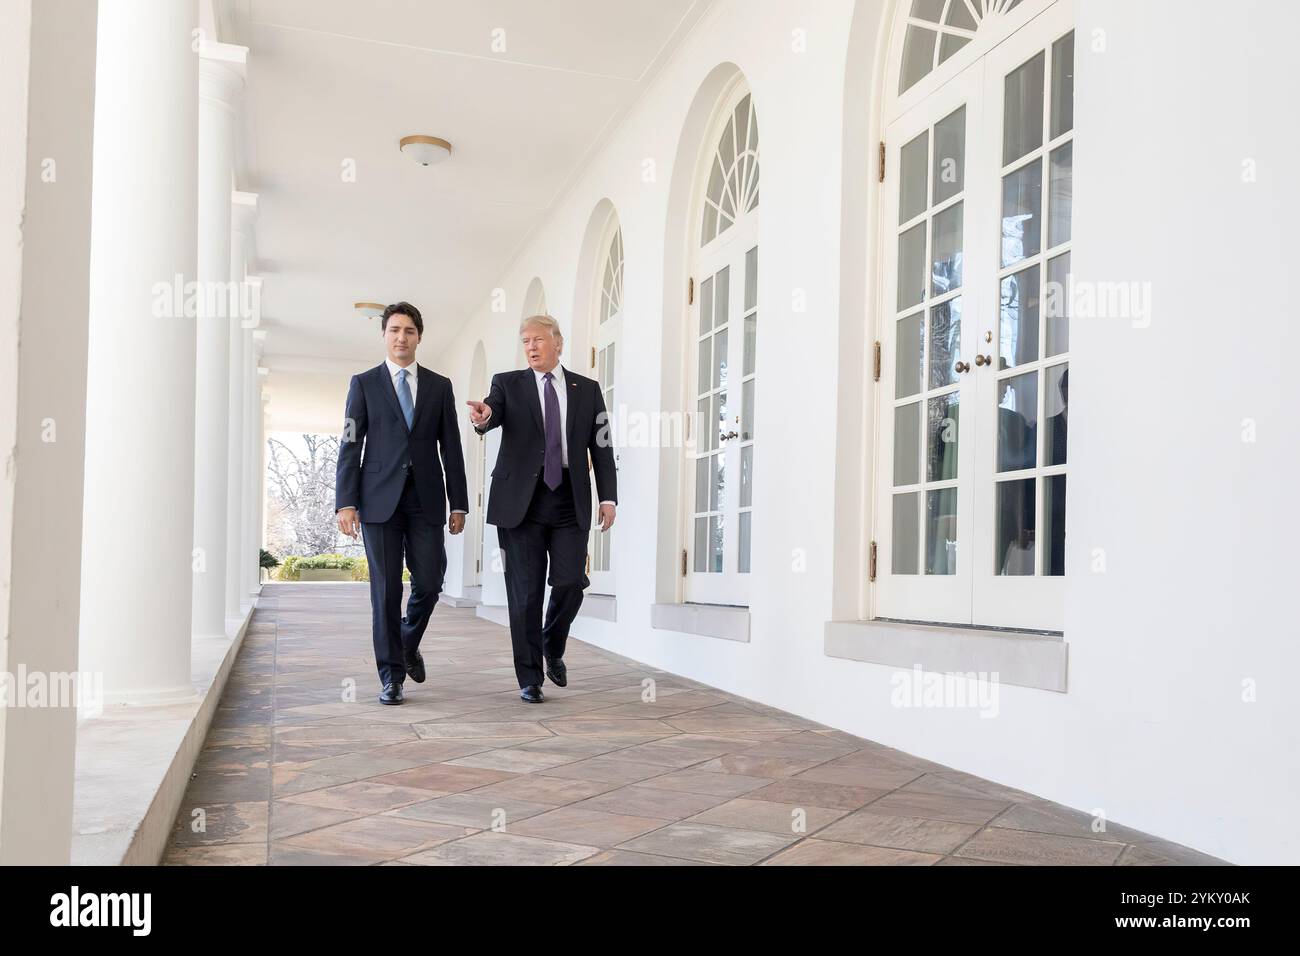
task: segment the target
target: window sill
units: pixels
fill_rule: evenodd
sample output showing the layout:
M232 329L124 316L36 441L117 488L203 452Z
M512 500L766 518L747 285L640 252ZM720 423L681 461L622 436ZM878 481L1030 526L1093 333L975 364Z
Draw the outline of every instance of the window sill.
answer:
M585 596L579 612L579 617L613 622L617 622L617 603L615 595L588 593Z
M997 673L1000 683L1062 693L1067 691L1068 646L1062 637L933 625L905 624L881 621L831 621L825 625L824 652L826 656L903 668L920 667L927 671L943 673Z
M718 605L689 604L652 604L651 609L651 628L746 643L750 642L750 613L748 608Z

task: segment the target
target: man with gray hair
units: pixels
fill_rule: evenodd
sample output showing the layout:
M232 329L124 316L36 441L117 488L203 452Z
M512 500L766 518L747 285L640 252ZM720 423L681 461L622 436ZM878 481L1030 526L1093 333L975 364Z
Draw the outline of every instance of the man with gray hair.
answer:
M514 663L524 702L542 703L543 674L559 687L567 686L567 670L563 656L571 624L580 607L589 581L586 575L587 541L592 519L591 481L587 464L589 456L599 496L598 525L603 533L614 524L616 505L616 470L607 410L598 383L558 364L564 340L553 317L538 314L524 320L519 330L528 368L493 375L489 395L482 401L469 401L471 421L479 435L499 426L504 430L494 469L486 521L496 527L505 562L505 574ZM551 593L543 621L543 604L548 564Z

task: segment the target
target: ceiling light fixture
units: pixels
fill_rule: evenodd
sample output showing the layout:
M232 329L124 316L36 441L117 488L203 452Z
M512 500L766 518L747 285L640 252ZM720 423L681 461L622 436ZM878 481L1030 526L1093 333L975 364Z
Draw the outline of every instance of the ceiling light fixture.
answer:
M355 302L354 309L363 317L369 319L381 316L385 309L385 306L379 303L369 302Z
M451 156L451 144L447 141L437 137L425 135L410 135L402 138L399 143L400 150L406 155L422 166L427 166L439 163Z

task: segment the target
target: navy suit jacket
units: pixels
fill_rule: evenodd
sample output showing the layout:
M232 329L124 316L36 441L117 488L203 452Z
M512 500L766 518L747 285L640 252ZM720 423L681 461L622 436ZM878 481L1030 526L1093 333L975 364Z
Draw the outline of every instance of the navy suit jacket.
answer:
M376 367L352 377L346 402L344 434L340 444L336 473L336 510L356 506L361 522L382 523L392 517L401 496L410 464L421 507L431 520L444 523L449 502L451 510L468 511L467 481L451 380L421 366L418 373L413 425L408 429L385 362Z
M545 439L541 402L532 368L495 374L492 378L489 395L483 400L492 410L487 423L474 429L481 434L499 426L505 429L492 477L486 521L499 528L515 528L523 521L544 467ZM600 501L617 501L617 478L611 431L603 395L597 382L563 367L569 393L565 418L570 480L577 524L583 531L590 530L592 505L591 482L587 461L589 452Z

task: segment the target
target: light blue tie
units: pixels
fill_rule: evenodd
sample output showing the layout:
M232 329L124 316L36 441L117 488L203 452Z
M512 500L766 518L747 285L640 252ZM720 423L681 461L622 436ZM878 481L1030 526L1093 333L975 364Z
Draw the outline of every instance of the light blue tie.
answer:
M400 369L398 375L398 382L397 391L399 402L409 431L413 424L414 404L407 380L408 369Z

